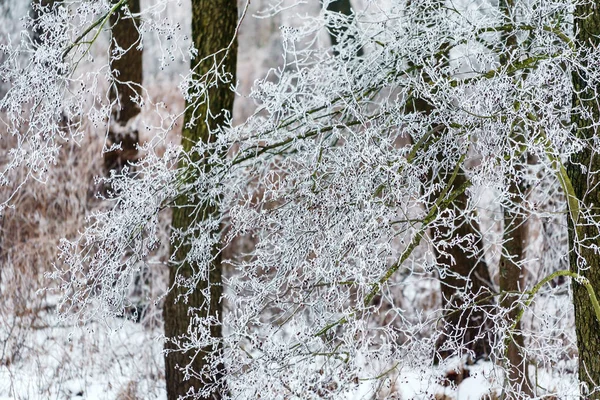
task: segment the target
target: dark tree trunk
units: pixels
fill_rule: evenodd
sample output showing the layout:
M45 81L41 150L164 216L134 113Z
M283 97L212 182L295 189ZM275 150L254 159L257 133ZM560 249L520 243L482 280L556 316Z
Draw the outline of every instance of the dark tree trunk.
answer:
M438 233L439 237L450 241L454 239L472 236L476 238L476 250L474 255L467 254L458 246L453 246L446 250L447 255L436 251L436 261L439 269L446 269L447 273L441 274L440 283L443 306L445 310L441 326L442 332L436 343L436 363L439 357L443 359L455 355L457 348L473 351L475 358L485 358L489 356L494 338L490 336L493 326L491 319L487 319L488 309L494 308L495 300L490 297L491 292L490 287L491 280L488 267L484 257L482 236L478 225L474 220L470 225L465 215L468 199L468 195L463 190L448 207L455 208L457 215L454 228L441 227ZM464 169L461 167L448 193L453 193L468 181ZM422 99L416 99L413 105L415 109L428 114L432 112L432 106ZM464 295L469 297L478 305L463 310L464 300ZM444 183L451 176L452 170L442 172L443 176L433 178ZM436 198L430 198L429 202L435 202ZM438 157L442 163L442 157L439 153Z
M528 363L523 353L524 339L521 333L521 326L520 321L514 324L520 311L517 301L524 290L525 274L521 263L525 257L525 240L527 233L526 216L520 210L514 211L519 204L514 204L504 209L504 230L503 239L504 247L499 268L499 280L501 296L500 305L507 313L505 317L508 325L513 327L509 333L509 337L505 342L506 348L503 363L508 375L508 387L511 393L508 398L520 398L524 396L533 397L533 389L528 374ZM513 184L510 191L517 203L523 194L523 188L518 188Z
M524 185L517 183L517 178L513 175L509 189L510 198L506 200L509 204L504 208L503 247L499 268L500 306L503 311L506 325L511 328L504 342L504 349L505 353L501 360L507 375L507 387L509 391L502 397L511 398L528 398L533 396L534 389L528 375L528 362L523 353L524 339L521 333L521 322L516 320L521 310L518 302L524 289L526 271L523 266L525 259L525 242L527 235L527 225L528 213L520 207L528 189ZM519 46L516 32L509 32L501 35L506 48L499 56L501 65L508 67L513 62L511 50ZM517 6L514 0L499 0L500 9L509 21L514 14ZM519 144L525 143L523 128L520 124L515 124L512 128L511 137ZM534 160L526 155L527 162Z
M38 22L39 18L43 15L44 10L49 11L51 10L57 0L33 0L31 4L31 18L35 21L32 28L32 40L35 45L39 45L42 41L43 30L40 26Z
M131 14L140 13L140 0L130 0L118 11L111 15L112 35L110 52L111 56L110 65L114 78L110 92L111 103L117 101L117 106L112 109L112 120L109 129L107 141L109 147L115 144L121 144L121 149L104 153L104 162L107 172L114 169L119 170L130 161L135 161L137 157L137 146L139 139L138 131L125 127L129 121L139 114L141 107L132 100L140 96L139 89L142 83L143 73L142 51L136 48L141 39L137 30L138 20L127 17L125 12L127 8ZM127 52L115 56L115 52L119 47Z
M335 12L342 14L351 18L353 14L352 7L350 0L334 0L328 4L327 9L328 11ZM344 34L347 30L346 26L340 28L336 28L329 26L328 30L332 46L334 47L338 45L339 41L339 37ZM357 56L362 56L363 54L362 48L359 48L356 53ZM334 54L338 55L338 51L334 49Z
M484 258L483 240L478 224L474 221L469 222L465 214L469 195L463 191L447 207L456 210L455 227L440 227L436 236L451 241L469 236L476 237L474 254L467 254L458 246L453 246L445 250L446 255L436 251L436 262L440 271L447 270L439 277L443 306L445 311L440 325L441 333L435 345L436 352L434 362L456 355L456 349L468 350L473 352L475 358L487 358L491 351L493 324L491 319L487 318L488 310L495 307L495 300L491 296L490 285L491 281L488 266ZM460 166L458 173L448 192L453 193L468 181L464 168ZM424 99L417 98L412 101L413 110L429 114L435 109ZM445 186L453 171L448 169L436 177L429 176L429 181L433 180ZM469 298L469 303L475 302L477 307L462 308L465 303L465 296ZM445 3L441 0L435 3L437 7L446 8ZM439 62L446 51L438 53ZM435 193L428 202L436 202ZM443 163L443 154L438 154L439 161ZM444 48L449 49L451 44L445 44ZM446 131L440 130L441 135Z
M579 379L582 384L582 397L589 399L600 399L600 325L597 319L588 293L585 287L573 280L573 300L575 312L575 324L579 356ZM597 149L593 144L598 136L597 127L588 119L578 115L573 115L578 136L588 142L586 147L573 157L566 169L581 208L587 210L597 209L600 196L598 176L600 172L600 156ZM600 291L600 254L592 248L598 244L598 231L595 226L579 217L579 221L569 221L570 264L572 271L580 274L587 278L598 295ZM600 10L596 1L577 6L575 20L579 43L590 46L590 49L597 49L600 44ZM585 77L575 74L573 78L575 87L574 104L586 106L591 112L593 121L598 121L600 117L596 94L600 87L589 87ZM600 216L596 213L593 218L595 223L600 223ZM582 171L581 166L588 168L587 172Z
M468 224L465 217L461 216L467 206L468 196L464 191L453 202L458 216L456 229L440 228L440 236L450 241L454 238L463 238L471 235L477 238L476 251L475 256L466 254L460 246L453 246L445 251L449 254L436 253L436 260L439 268L447 268L448 272L440 280L443 306L446 311L443 321L443 333L436 344L439 356L445 358L454 354L451 349L456 347L472 351L476 358L485 358L489 356L494 338L489 336L492 331L492 322L487 316L494 306L494 300L491 296L490 283L491 281L487 264L484 259L484 254L481 234L477 223ZM450 193L465 184L466 178L462 169L452 185ZM471 297L476 306L462 309L465 302L463 294ZM471 287L466 289L469 282ZM450 257L454 259L453 263Z
M186 278L197 272L197 266L191 264L185 259L190 248L188 241L182 242L175 240L172 246L172 258L176 261L170 265L170 291L166 298L164 308L165 334L168 339L178 339L186 334L190 325L190 310L194 309L194 316L202 318L212 317L220 321L222 313L221 297L222 293L220 258L217 254L217 250L213 249L213 260L208 273L208 280L200 281L185 303L179 299L180 295L187 292L187 288L180 288L175 284L177 275ZM237 21L237 11L236 0L192 0L192 35L198 54L191 66L197 74L203 75L213 67L215 60L222 60L225 53L221 51L214 57L206 57L228 47L234 38ZM223 391L223 366L211 366L210 355L220 351L219 346L185 352L179 351L171 341L167 341L165 345L166 354L165 359L167 392L168 400L174 400L184 396L190 392L197 392L208 385L215 388L211 392L210 399L221 399ZM187 107L182 136L182 143L188 154L195 143L215 141L211 131L224 122L224 110L231 112L233 107L234 94L227 86L211 87L208 92L210 111L205 103L197 108L194 115L194 107ZM176 203L173 213L172 228L185 231L195 220L208 218L219 211L215 206L200 204L190 207L190 200L181 198ZM232 75L231 81L235 82L237 43L234 41L222 65L223 70ZM213 338L221 338L221 327L218 323L211 326L211 334ZM187 379L182 369L188 366L196 374ZM188 123L196 116L198 124L189 128ZM209 288L210 298L206 299L201 290ZM198 161L201 157L196 153L191 160ZM183 158L179 165L186 167L187 163Z

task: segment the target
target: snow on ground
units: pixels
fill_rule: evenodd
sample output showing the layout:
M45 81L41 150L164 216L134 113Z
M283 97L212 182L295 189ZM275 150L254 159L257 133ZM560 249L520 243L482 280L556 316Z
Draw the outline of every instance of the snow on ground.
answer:
M13 363L0 365L0 400L9 399L26 399L30 400L45 399L88 399L93 400L124 399L166 399L163 368L162 345L160 339L160 329L149 329L138 323L117 319L104 324L93 323L80 328L61 325L56 318L48 316L48 320L55 320L45 327L31 332L23 344L23 349Z
M24 345L25 349L20 359L9 365L0 365L0 400L40 400L44 399L73 400L77 399L100 400L166 399L159 329L149 329L138 323L118 319L106 324L94 323L82 328L62 327L58 323L35 332ZM501 380L493 363L489 361L480 361L472 365L467 365L459 359L450 359L441 366L425 366L421 368L393 371L381 382L363 381L348 400L382 399L415 399L474 400L492 398L499 393L491 387L499 388ZM577 386L572 376L557 376L549 370L530 370L536 374L539 387L562 393L562 398L577 398Z

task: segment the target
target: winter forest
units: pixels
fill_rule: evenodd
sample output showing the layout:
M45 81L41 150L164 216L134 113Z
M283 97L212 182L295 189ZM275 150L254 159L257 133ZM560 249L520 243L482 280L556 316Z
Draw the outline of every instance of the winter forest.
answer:
M292 399L397 400L600 399L600 2L596 0L0 0L0 399L176 400L181 399Z

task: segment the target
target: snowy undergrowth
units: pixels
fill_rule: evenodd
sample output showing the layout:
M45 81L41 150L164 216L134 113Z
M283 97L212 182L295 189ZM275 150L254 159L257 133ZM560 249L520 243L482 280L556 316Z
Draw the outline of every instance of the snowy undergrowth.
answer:
M49 399L73 399L80 398L94 400L158 399L165 398L162 353L162 342L156 338L160 337L160 329L148 329L142 324L121 320L106 321L102 323L91 323L83 327L77 328L62 325L55 317L47 316L45 328L38 328L29 333L19 358L9 365L0 365L0 399L36 400Z

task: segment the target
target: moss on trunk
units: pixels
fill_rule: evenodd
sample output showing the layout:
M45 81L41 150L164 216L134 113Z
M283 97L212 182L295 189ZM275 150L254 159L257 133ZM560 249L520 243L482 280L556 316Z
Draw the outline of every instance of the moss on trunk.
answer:
M174 262L170 266L170 284L172 289L166 298L164 308L165 334L167 338L175 339L187 334L190 323L190 310L194 309L194 316L202 318L213 317L220 321L222 312L221 296L222 291L220 258L217 254L217 250L213 249L213 260L208 272L208 279L200 281L185 303L177 298L188 290L174 285L177 276L189 277L198 272L197 267L185 260L190 248L189 242L174 241L172 248ZM235 40L228 52L221 51L231 44L234 37L237 23L237 6L235 0L192 0L192 32L194 44L199 53L191 65L196 74L203 75L213 68L215 61L223 60L222 69L233 76L231 80L235 81L237 49ZM206 385L221 385L224 372L222 365L215 370L209 368L211 354L221 351L219 347L214 347L185 352L179 351L168 351L176 348L170 341L164 345L167 351L165 358L167 393L169 400L174 400L192 391L196 392ZM194 106L186 108L182 142L184 148L188 153L196 143L214 141L215 137L210 133L218 126L224 123L224 110L231 112L233 107L234 94L228 87L221 85L208 89L209 103L204 103L194 110ZM194 199L180 198L173 210L172 228L184 230L199 219L207 219L219 211L215 205L201 204L193 204ZM217 338L221 336L221 327L218 323L211 326L211 336ZM221 399L223 387L213 389L210 399ZM196 373L187 379L181 368L188 366ZM202 291L209 288L210 298L205 298ZM191 127L187 124L197 117L197 124ZM200 160L200 155L194 154L191 159L196 161ZM186 160L182 159L179 166L186 167ZM214 53L216 57L206 57Z
M596 318L593 306L586 288L573 279L573 300L575 312L575 324L579 354L579 379L582 384L582 396L589 399L600 399L600 336L600 325ZM592 144L598 132L589 119L579 115L573 115L576 126L576 135L590 143L581 151L572 157L571 162L566 169L577 198L581 203L580 209L589 210L596 209L600 199L600 188L598 184L600 169L600 156ZM585 221L579 216L579 221L569 221L570 262L572 271L580 274L589 280L596 293L600 290L600 256L592 246L598 245L598 229ZM600 10L596 1L576 7L576 25L578 42L596 49L600 44ZM575 105L582 105L589 109L592 121L599 121L600 111L595 94L600 88L589 87L586 77L575 73L572 80L576 90L573 100ZM597 214L593 217L596 224L600 223L600 218ZM581 165L587 167L588 171L582 170ZM576 241L580 244L575 248Z

